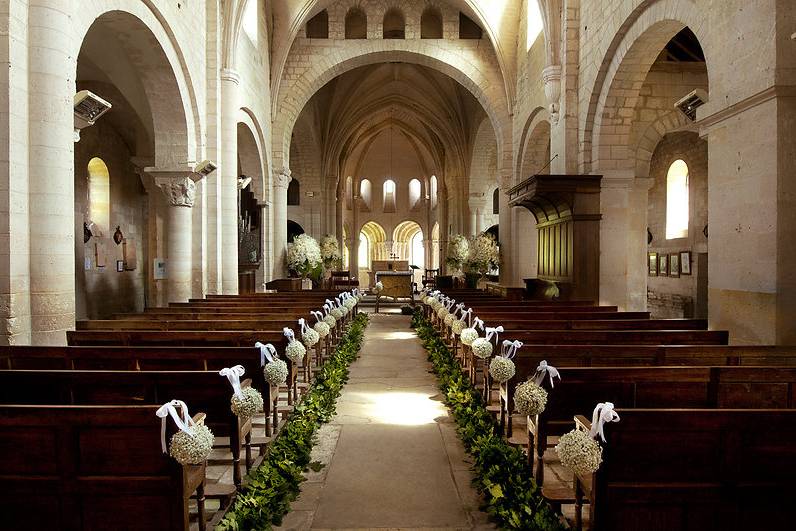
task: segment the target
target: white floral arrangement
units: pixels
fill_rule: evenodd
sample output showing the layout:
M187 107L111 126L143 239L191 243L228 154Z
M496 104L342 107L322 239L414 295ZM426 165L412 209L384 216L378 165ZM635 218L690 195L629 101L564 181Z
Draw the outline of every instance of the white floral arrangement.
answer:
M344 317L344 313L343 312L340 308L336 307L335 307L330 312L332 316L336 321L340 320Z
M255 389L250 387L241 389L241 397L233 393L231 401L231 410L234 414L243 419L250 418L263 409L264 401L260 392Z
M329 334L331 330L329 325L323 320L317 322L313 325L313 329L317 332L320 338L326 338Z
M200 464L206 461L212 449L214 442L214 436L211 430L203 424L193 424L188 429L190 433L183 431L176 432L171 438L169 446L169 454L182 465L193 464Z
M456 316L452 313L448 313L444 318L444 324L449 327L451 327L453 323L456 319Z
M312 328L309 328L302 333L302 341L307 348L310 348L314 346L318 343L320 339L320 335L317 331Z
M464 320L460 319L458 319L453 322L451 326L453 333L457 335L461 335L464 330L467 326L467 324Z
M282 329L284 335L288 340L288 344L285 350L285 355L292 363L297 364L306 356L306 349L302 342L296 340L294 331L291 329L286 327ZM301 325L303 319L298 323Z
M323 318L323 322L328 325L328 326L330 330L336 326L336 320L334 316L330 314L328 314Z
M460 271L468 257L469 247L469 243L466 237L460 234L452 237L448 245L446 263L453 271Z
M479 338L479 332L474 328L466 328L461 331L460 337L461 341L464 345L471 346L475 340ZM489 353L487 356L491 354L491 349Z
M497 356L492 359L489 368L489 372L493 379L500 383L508 382L516 373L516 368L514 363L512 360L502 356Z
M326 269L332 269L341 263L341 258L339 242L335 236L331 235L325 235L320 242L320 248L321 258Z
M584 431L576 429L561 436L555 450L558 455L562 465L576 474L585 475L596 472L599 468L602 462L602 449L597 441Z
M288 244L288 247L286 259L288 268L304 276L308 275L311 271L322 264L321 250L317 240L306 234L296 236L293 243Z
M439 318L444 320L445 316L446 316L450 313L448 307L444 305L441 305L437 310L437 314Z
M471 240L469 246L469 250L466 262L466 269L482 274L485 274L499 266L500 256L498 244L492 235L487 233L482 233Z
M514 397L515 411L524 416L535 416L540 414L545 410L548 397L547 391L533 381L527 381L517 386Z
M477 337L471 344L472 351L475 356L481 359L487 359L492 355L494 348L490 340L483 337Z
M384 287L383 283L380 281L374 285L373 292L378 295L379 294L383 291Z
M286 362L276 358L275 360L266 364L264 370L264 375L266 379L271 385L278 386L283 385L286 383L288 375L288 368Z
M355 298L351 297L348 297L344 302L344 306L346 306L351 312L356 307L358 302Z

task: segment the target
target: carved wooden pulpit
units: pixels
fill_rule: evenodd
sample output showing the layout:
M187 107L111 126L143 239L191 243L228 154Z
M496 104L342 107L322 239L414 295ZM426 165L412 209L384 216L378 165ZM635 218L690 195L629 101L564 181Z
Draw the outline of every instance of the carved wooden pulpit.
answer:
M562 298L599 301L600 251L600 192L602 175L536 175L509 190L509 207L525 207L535 216L538 235L538 279L553 282L561 288Z

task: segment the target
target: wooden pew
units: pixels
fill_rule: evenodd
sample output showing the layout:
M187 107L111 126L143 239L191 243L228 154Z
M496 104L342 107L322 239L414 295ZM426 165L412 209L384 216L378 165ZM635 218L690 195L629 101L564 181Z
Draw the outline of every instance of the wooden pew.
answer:
M566 367L558 369L561 377L551 389L548 379L542 384L548 391L548 404L542 415L528 418L528 457L538 484L542 486L544 479L544 458L548 437L562 434L571 429L572 417L600 402L611 402L620 408L692 408L725 409L741 408L754 409L791 409L796 401L796 367L706 367L667 366L662 367Z
M267 320L263 319L240 320L212 319L199 320L173 319L163 316L153 316L147 319L122 319L100 320L86 320L76 321L76 330L148 330L171 331L221 331L254 330L280 330L285 327L291 328L298 332L298 323L295 319L276 318Z
M781 366L796 365L796 347L780 346L745 346L739 345L727 346L691 345L669 346L634 345L525 345L514 359L517 374L508 382L500 386L499 396L501 430L512 437L512 418L509 412L513 405L516 386L530 378L535 372L540 362L544 360L559 369L581 367L599 367L704 366Z
M3 530L18 531L71 529L85 531L120 529L132 531L189 531L188 501L193 492L197 492L200 529L205 529L204 500L205 465L183 467L161 450L161 420L154 414L159 406L106 406L0 405L0 506ZM203 422L203 413L193 416L197 422Z
M204 331L163 331L141 330L83 330L67 331L67 341L69 345L82 346L121 345L130 346L251 346L257 342L272 343L278 350L282 351L288 342L280 330L256 330L214 331L211 335Z
M796 410L619 409L620 422L605 426L607 444L603 445L603 463L595 474L576 476L576 524L579 529L583 497L590 501L591 531L654 531L727 530L766 531L792 528L792 504L796 491L793 479L796 475ZM590 421L579 415L575 421L580 429L589 430Z
M232 390L226 378L219 375L217 371L182 371L160 372L138 371L91 371L69 370L54 371L26 370L0 370L0 404L95 405L159 405L177 397L207 415L205 422L217 437L229 437L233 461L233 480L236 487L241 488L240 458L241 448L245 448L245 466L248 473L252 465L251 446L252 419L242 421L229 409ZM242 387L251 386L251 379L247 378L242 383Z

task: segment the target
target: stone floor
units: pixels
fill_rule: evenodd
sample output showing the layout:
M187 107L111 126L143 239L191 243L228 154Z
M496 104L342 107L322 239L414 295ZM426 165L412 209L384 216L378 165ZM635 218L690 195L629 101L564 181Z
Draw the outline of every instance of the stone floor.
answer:
M383 308L381 314L373 314L366 332L360 358L351 366L351 377L339 400L336 418L320 429L318 442L313 451L313 459L325 465L319 472L309 472L301 493L279 529L301 530L316 529L495 529L487 520L486 515L478 510L479 496L472 486L471 464L455 431L455 426L440 398L424 349L410 327L409 317L396 314L395 309Z

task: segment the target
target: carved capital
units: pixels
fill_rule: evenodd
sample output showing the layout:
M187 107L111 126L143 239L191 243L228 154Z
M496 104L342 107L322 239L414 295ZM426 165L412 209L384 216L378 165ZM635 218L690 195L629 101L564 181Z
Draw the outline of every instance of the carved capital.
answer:
M274 171L273 177L273 181L274 187L287 189L292 178L291 176L291 172L289 168L284 167Z
M559 121L561 86L561 65L549 65L542 72L542 76L544 84L545 93L552 125L557 125Z
M240 84L241 78L240 74L236 71L232 69L226 68L222 68L220 72L220 79L223 81L228 81L238 85Z
M184 207L193 207L195 200L196 186L195 182L203 177L190 170L161 170L154 168L146 168L144 172L152 178L154 185L162 191L171 206Z

